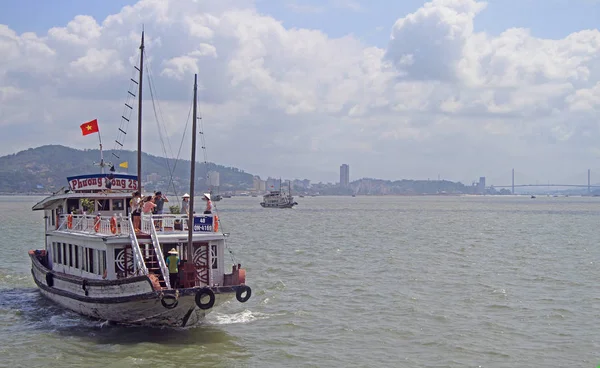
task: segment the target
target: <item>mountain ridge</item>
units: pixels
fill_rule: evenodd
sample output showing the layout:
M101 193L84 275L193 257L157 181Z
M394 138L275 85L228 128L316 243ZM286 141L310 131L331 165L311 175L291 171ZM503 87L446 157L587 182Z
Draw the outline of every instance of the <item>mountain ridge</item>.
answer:
M90 173L100 172L100 168L94 163L101 161L99 149L86 149L82 150L59 145L44 145L0 157L0 191L4 193L45 193L54 191L68 185L66 177ZM178 159L171 159L142 153L142 176L145 189L185 191L189 188L190 172L190 160ZM208 189L204 179L209 171L215 171L219 172L221 187L230 190L248 189L253 183L253 176L235 167L228 167L212 163L204 164L196 161L196 183L198 190ZM137 174L137 152L124 150L116 151L108 150L103 152L104 157L116 158L111 154L115 152L118 156L118 162L113 161L116 171ZM118 165L126 160L130 167L124 171ZM155 181L147 180L150 174L156 174L160 178ZM169 167L172 172L173 182L170 181Z

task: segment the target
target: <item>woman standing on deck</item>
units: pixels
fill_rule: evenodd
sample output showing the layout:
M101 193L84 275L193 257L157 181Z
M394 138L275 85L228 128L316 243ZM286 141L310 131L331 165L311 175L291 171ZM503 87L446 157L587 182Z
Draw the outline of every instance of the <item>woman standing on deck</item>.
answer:
M182 196L182 205L180 210L180 214L184 214L188 215L189 213L189 201L190 195L186 193Z
M152 196L147 196L144 202L142 209L142 213L146 215L152 215L153 211L153 210L156 206L156 205Z
M129 204L131 212L132 221L133 221L134 230L137 231L140 229L140 225L141 203L142 201L141 196L139 191L135 191L137 192L134 192L130 201Z

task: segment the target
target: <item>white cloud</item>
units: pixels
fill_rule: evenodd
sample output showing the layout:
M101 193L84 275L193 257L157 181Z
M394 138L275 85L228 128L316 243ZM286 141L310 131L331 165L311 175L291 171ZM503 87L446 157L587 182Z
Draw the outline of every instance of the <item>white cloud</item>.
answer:
M496 36L474 31L474 19L487 9L484 2L472 0L434 0L406 15L400 14L391 29L389 45L384 49L367 45L352 36L333 38L317 29L286 28L281 21L260 13L247 1L190 1L144 0L102 20L80 15L63 27L51 28L46 34L18 33L0 24L0 125L14 127L38 123L43 114L43 134L32 136L23 130L0 137L4 154L50 142L88 148L96 144L77 136L79 123L98 116L107 141L116 133L129 80L136 64L141 23L145 25L148 62L172 144L179 143L189 109L193 73L199 73L201 104L211 160L258 174L336 180L339 164L350 163L353 175L389 178L438 176L463 180L506 171L518 163L544 175L558 175L557 166L585 170L599 138L597 118L600 107L600 31L586 29L558 40L535 38L528 29L508 29ZM154 115L149 99L144 117L149 142L156 141ZM345 6L357 11L362 9L357 1L327 2L327 6ZM145 150L162 155L159 146L146 144Z
M85 55L69 63L70 69L71 72L82 73L97 73L110 74L114 73L118 74L124 71L124 67L122 62L118 57L117 50L90 48Z
M566 97L566 101L569 105L569 108L574 111L584 111L593 113L597 112L600 107L600 81L594 87L590 88L583 88Z
M101 36L101 29L94 18L89 16L79 15L74 18L74 20L68 23L66 27L56 27L49 30L48 33L49 38L69 44L87 45Z

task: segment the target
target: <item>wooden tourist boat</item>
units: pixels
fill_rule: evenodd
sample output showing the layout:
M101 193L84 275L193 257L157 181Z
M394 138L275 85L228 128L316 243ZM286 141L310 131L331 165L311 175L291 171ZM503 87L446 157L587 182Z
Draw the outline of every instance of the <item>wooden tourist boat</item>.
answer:
M283 190L281 186L281 179L278 190L272 190L263 196L263 201L259 204L264 208L292 208L299 203L293 200L295 199L291 194L291 184L289 184L287 195Z
M69 177L67 189L49 196L33 206L33 210L44 211L45 245L43 249L29 251L33 278L44 296L60 305L83 315L118 323L138 325L190 327L200 322L207 313L228 300L236 299L243 304L251 297L251 288L245 284L245 271L240 264L225 264L226 237L219 229L219 220L216 213L196 214L192 211L188 214L141 215L139 229L135 228L129 203L133 192L142 190L138 179L141 175L141 140L138 138L138 175L115 173L113 165L109 173L104 173L105 161L101 158L102 173ZM171 285L166 259L172 249L178 252L180 263L177 285ZM195 178L196 114L197 83L195 77L191 177ZM139 88L138 136L141 129L141 82ZM142 35L139 82L142 80L144 43ZM190 209L193 209L194 180L190 180Z

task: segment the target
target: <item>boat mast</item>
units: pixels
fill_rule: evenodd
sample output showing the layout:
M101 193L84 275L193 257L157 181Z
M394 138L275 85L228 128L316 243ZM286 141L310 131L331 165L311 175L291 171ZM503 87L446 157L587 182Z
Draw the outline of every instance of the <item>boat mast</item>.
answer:
M192 261L192 246L193 242L192 237L193 232L194 204L195 171L195 167L196 159L195 161L196 149L196 136L197 132L196 128L197 118L197 74L195 74L194 79L193 113L192 136L191 158L190 181L190 198L188 220L188 235L187 260Z
M137 157L137 166L138 186L138 190L141 195L142 191L142 169L141 165L142 145L142 95L143 73L144 47L144 31L142 31L141 43L140 48L140 64L139 73L138 96L138 134Z

